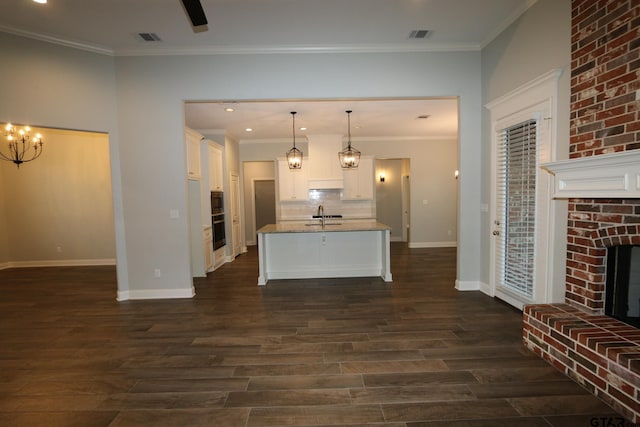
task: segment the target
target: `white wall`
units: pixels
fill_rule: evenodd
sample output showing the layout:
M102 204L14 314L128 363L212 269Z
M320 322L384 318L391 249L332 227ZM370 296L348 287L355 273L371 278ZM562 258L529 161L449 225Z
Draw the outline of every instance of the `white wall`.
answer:
M570 83L570 56L571 0L539 0L527 12L486 47L482 50L482 75L483 99L486 104L555 68L564 70L559 82L558 111L557 119L558 131L554 159L568 158ZM552 267L556 283L564 283L565 274L564 265L566 238L566 201L555 201L558 228L553 236L557 253ZM483 113L483 149L482 153L483 175L482 202L488 204L490 199L490 162L491 126L488 112L486 109ZM485 284L489 283L490 265L489 259L491 240L490 220L487 213L482 213L481 250L482 279Z

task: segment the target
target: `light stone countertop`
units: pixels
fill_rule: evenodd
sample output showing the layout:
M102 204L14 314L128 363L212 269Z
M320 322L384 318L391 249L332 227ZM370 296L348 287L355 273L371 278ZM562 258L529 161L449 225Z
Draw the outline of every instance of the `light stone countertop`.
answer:
M305 233L328 232L370 231L379 231L390 230L391 227L375 221L350 221L340 222L340 219L332 219L326 223L324 229L317 219L306 223L290 223L268 224L264 226L257 231L258 234L285 233Z

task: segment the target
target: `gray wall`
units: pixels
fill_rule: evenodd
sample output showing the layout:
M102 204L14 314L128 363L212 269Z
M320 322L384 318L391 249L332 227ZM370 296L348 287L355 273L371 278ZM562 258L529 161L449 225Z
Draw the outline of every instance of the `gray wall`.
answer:
M118 281L125 287L128 281L126 275L127 263L125 246L123 208L120 196L119 148L116 121L115 77L114 58L35 41L0 32L0 49L3 53L2 76L0 83L0 122L28 123L35 126L104 132L109 134L109 157L117 160L111 163L111 184L114 194L119 195L113 198L113 220L110 229L115 229L118 260ZM0 264L10 261L9 245L4 242L4 248L0 250ZM7 236L7 220L0 225L3 236ZM0 186L5 187L10 184L3 176Z
M557 147L554 157L558 159L568 158L570 82L570 48L571 4L570 0L538 0L528 11L482 50L482 77L483 99L485 103L489 102L514 90L537 77L555 68L564 70L559 82ZM554 234L555 244L559 255L553 267L555 280L564 282L564 248L566 241L566 203L562 201L553 201L557 206L559 227ZM483 111L483 171L482 203L488 204L490 199L491 125L488 110ZM482 213L481 248L482 281L488 285L490 272L490 220L487 213Z
M3 53L3 78L1 84L0 117L17 122L28 122L49 126L109 132L119 291L148 291L162 295L187 295L192 286L190 268L183 104L185 100L222 100L330 98L458 96L460 100L460 196L458 281L478 282L480 278L480 219L477 215L481 191L481 120L478 112L482 109L480 52L414 53L246 55L109 57L1 34L0 49ZM179 217L174 219L169 214L172 209L178 209ZM162 277L154 278L155 268L162 269Z
M255 209L253 195L253 180L275 180L275 165L274 161L247 161L243 163L243 174L244 208L244 217L246 241L247 245L256 245L256 230L254 222L253 213Z
M391 241L402 241L402 167L403 160L399 159L379 159L375 161L375 174L376 220L391 227ZM385 182L380 182L379 177L380 173L385 173ZM456 204L454 199L452 206L455 210Z

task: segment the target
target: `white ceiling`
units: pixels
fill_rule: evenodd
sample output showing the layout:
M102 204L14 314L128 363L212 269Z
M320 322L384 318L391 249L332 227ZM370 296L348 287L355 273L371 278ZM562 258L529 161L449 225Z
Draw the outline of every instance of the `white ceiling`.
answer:
M180 54L342 52L414 52L479 50L529 8L537 0L200 0L209 21L206 27L193 28L179 0L49 0L44 6L29 0L1 0L0 5L0 31L12 33L114 56ZM398 136L455 136L457 129L457 103L455 99L435 100L377 100L273 102L237 103L235 113L225 113L219 104L187 104L187 124L197 129L225 129L239 139L273 139L291 135L291 111L297 111L296 122L309 128L309 133L346 133L346 109L352 109L352 132L355 137ZM142 42L137 33L156 33L162 41ZM409 39L413 30L430 30L426 39ZM249 126L255 128L249 137L243 129ZM431 115L427 120L415 119L419 115Z
M305 134L340 134L347 135L348 125L346 110L351 110L351 133L354 140L389 138L440 138L453 139L457 137L458 123L457 116L458 111L457 98L439 98L438 99L348 100L246 102L230 103L186 103L185 112L187 126L205 133L214 133L224 130L236 139L241 141L280 140L292 138L293 124L291 112L295 110L296 139L300 141ZM234 108L234 112L225 112L228 107ZM245 131L247 127L252 128L250 132Z

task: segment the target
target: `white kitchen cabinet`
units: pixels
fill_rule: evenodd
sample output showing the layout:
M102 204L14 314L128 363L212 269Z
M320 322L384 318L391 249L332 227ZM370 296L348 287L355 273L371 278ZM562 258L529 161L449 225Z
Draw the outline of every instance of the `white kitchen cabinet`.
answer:
M223 158L221 149L209 143L208 149L209 155L209 177L210 191L223 191Z
M204 246L205 264L205 268L207 272L212 271L214 266L213 257L213 241L212 228L207 226L204 230Z
M201 176L201 166L200 143L203 138L204 137L192 129L186 128L185 138L187 151L187 165L188 179L196 180L200 180Z
M305 161L303 158L303 165L301 169L289 169L287 161L284 159L278 159L278 178L279 200L282 201L303 201L308 200L309 187L308 184L308 173L305 167Z
M374 196L374 171L373 158L369 157L361 157L358 168L352 169L344 169L343 172L344 186L342 194L342 200L372 200Z

